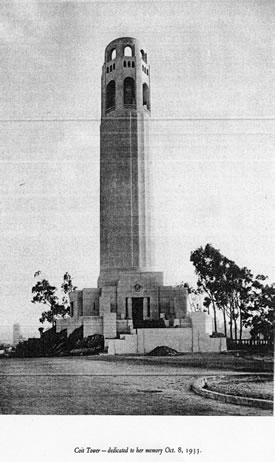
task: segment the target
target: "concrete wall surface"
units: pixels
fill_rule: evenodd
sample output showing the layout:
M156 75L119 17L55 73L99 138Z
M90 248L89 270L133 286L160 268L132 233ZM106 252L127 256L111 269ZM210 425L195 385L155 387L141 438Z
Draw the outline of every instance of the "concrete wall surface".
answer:
M105 339L112 338L116 338L117 334L117 330L116 321L117 316L116 313L105 313L103 319L103 334Z
M84 316L83 319L83 336L86 337L96 334L100 334L103 335L103 318L99 316Z
M138 329L137 332L138 339L137 346L137 354L145 354L151 352L155 348L159 346L167 346L176 350L176 351L181 353L186 352L192 352L192 328L153 328L151 329Z
M67 329L67 335L69 336L73 331L81 326L83 322L83 318L77 318L76 317L72 318L58 319L56 323L56 332L58 333L65 329Z
M127 335L121 335L121 339L106 339L106 346L108 346L108 354L141 354L143 355L149 353L155 348L159 346L166 346L174 349L179 353L202 352L217 352L226 351L226 338L210 338L209 335L197 332L192 332L192 328L182 328L167 328L137 329L137 334Z
M204 312L196 311L198 312L192 312L191 315L192 326L194 330L205 334L212 335L213 331L213 319L208 313Z
M82 292L83 292L83 316L95 316L99 315L99 299L100 291L99 289L91 288L84 288Z
M117 332L121 334L127 334L131 333L131 332L133 328L133 321L130 319L126 319L122 320L117 320L116 324L117 326Z
M73 311L72 313L72 308L70 308L70 315L73 317L78 317L83 315L83 290L75 290L70 293L69 296L71 304L73 304Z
M119 339L109 339L105 340L105 345L108 349L108 354L114 355L133 354L137 354L137 336L138 335L135 334L131 335L126 335L121 337L123 338Z

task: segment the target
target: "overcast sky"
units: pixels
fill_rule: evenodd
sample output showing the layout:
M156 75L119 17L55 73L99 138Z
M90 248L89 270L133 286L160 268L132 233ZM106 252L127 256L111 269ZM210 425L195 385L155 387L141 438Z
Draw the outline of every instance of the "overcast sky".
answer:
M1 160L0 183L0 338L6 338L12 323L19 322L27 336L38 328L39 307L30 303L34 272L40 270L54 284L60 284L64 273L69 272L78 288L95 287L99 273L99 142L101 69L106 44L119 36L132 36L138 38L147 50L151 71L152 114L151 129L151 149L154 161L153 195L157 268L165 272L165 282L172 285L181 281L195 282L193 267L189 261L191 251L210 242L229 258L257 273L265 273L275 280L274 103L274 33L275 4L273 0L209 0L146 2L15 2L0 0L0 121L0 156Z

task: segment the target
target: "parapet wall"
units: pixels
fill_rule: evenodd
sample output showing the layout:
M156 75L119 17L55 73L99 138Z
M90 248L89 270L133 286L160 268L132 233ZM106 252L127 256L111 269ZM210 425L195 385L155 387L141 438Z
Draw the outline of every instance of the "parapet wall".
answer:
M58 320L57 325L57 333L66 328L68 336L77 328L83 325L84 332L83 333L84 337L96 334L103 334L105 338L105 344L108 348L108 354L146 354L150 352L155 348L161 346L166 346L174 349L179 353L202 352L217 352L226 351L226 338L213 338L209 336L212 334L212 318L207 313L201 312L191 313L191 318L186 319L185 325L179 321L179 327L133 329L131 320L117 320L117 314L108 312L102 316L83 316L78 319L74 318L70 318ZM120 334L120 339L116 338L118 326L120 330L125 332Z
M105 340L105 343L108 348L108 353L113 355L134 354L140 354L142 355L150 353L153 349L159 346L166 346L175 349L178 353L205 352L217 352L226 351L226 338L212 338L208 335L201 332L196 332L191 328L180 328L167 328L137 329L137 334L127 335L121 335L121 339L109 339Z
M63 319L58 319L56 323L56 332L59 333L63 330L67 329L67 336L68 336L76 329L80 327L83 323L82 318L65 318Z
M145 354L151 352L155 348L159 346L166 346L175 349L178 353L188 352L192 352L192 328L152 328L147 329L137 329L137 354Z

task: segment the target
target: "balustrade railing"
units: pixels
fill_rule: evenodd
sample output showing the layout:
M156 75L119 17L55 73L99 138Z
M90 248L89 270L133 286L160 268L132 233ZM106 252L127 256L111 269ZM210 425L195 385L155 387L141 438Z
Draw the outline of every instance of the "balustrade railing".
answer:
M227 348L230 350L268 350L273 348L273 346L274 342L272 340L262 339L231 339L227 338Z

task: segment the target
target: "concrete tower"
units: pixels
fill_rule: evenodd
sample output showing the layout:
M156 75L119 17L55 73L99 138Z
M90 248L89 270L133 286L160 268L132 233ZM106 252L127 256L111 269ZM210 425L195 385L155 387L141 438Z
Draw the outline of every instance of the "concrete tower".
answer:
M104 63L102 69L101 94L100 163L100 272L97 288L86 288L74 291L70 295L71 314L69 318L56 320L57 333L66 328L68 335L83 325L84 338L95 334L103 334L108 352L112 354L137 353L147 353L157 346L164 345L174 348L181 352L194 351L217 351L224 347L219 343L221 339L209 339L212 332L212 319L205 313L200 312L187 315L187 291L183 287L163 286L163 273L152 270L152 258L150 188L149 122L151 110L150 87L150 69L147 58L147 53L135 38L126 37L114 40L106 47Z
M151 108L150 95L150 69L145 50L136 39L127 37L114 40L105 48L105 58L102 70L101 99L102 103L101 112L100 147L100 268L99 287L118 281L121 272L128 271L146 271L151 270L152 260L150 202L150 170L148 122Z
M98 280L98 287L74 291L70 294L71 308L71 318L56 322L59 331L66 326L68 333L83 324L84 337L96 333L104 335L105 339L115 339L121 335L132 335L133 329L182 325L185 321L187 307L186 290L181 288L165 287L163 283L163 273L153 271L152 263L150 184L149 124L151 111L150 88L150 70L146 52L137 39L127 37L114 40L106 47L104 62L102 69L101 92L100 165L100 274Z

